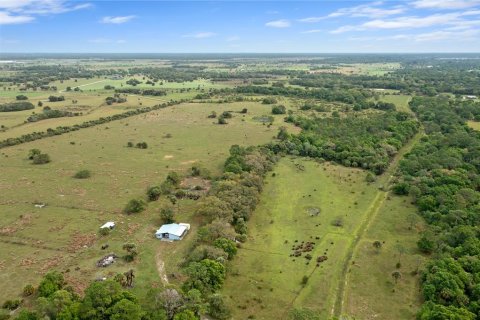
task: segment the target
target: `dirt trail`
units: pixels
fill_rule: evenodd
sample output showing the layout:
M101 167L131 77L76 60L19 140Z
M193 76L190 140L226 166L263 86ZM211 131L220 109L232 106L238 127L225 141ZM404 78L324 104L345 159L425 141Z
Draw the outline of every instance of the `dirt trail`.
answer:
M101 80L85 84L76 86L73 88L78 87L82 87L94 84L104 82L108 80L105 79L103 80ZM66 89L62 90L58 92L60 93L66 92Z
M160 277L164 286L168 285L169 283L167 275L165 269L165 264L161 257L161 251L162 250L158 249L155 257L156 261L157 270Z

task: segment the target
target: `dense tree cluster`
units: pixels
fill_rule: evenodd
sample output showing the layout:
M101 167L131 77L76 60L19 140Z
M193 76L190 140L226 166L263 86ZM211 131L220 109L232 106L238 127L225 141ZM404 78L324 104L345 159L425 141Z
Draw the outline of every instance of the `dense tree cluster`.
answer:
M480 230L478 226L480 221L480 134L467 127L465 121L472 116L470 112L465 112L464 106L480 109L480 104L473 105L469 102L454 100L447 97L414 97L410 104L423 124L427 135L400 163L400 178L393 191L398 194L410 194L426 222L431 225L429 231L424 233L418 244L421 251L436 254L434 258L427 266L422 276L422 290L425 302L419 314L419 319L477 319L480 312Z
M65 97L63 96L52 96L54 95L48 97L49 102L53 102L64 101L65 99Z
M33 109L35 108L33 104L29 102L25 101L20 101L22 102L12 102L0 104L0 112L5 112L20 111Z
M408 114L399 112L381 112L367 116L349 115L344 118L315 118L289 115L286 120L303 129L299 135L290 135L282 128L278 134L279 142L272 143L268 146L273 152L313 157L337 162L346 166L359 167L373 171L377 174L381 174L388 166L390 160L398 151L418 130L418 122Z
M147 89L127 88L122 88L120 89L115 89L115 92L119 93L132 94L141 95L160 96L164 96L168 94L165 90L155 89Z
M53 110L47 107L45 107L42 112L43 113L37 113L33 114L27 118L28 123L29 122L35 122L47 119L65 117L72 117L81 115L81 114L77 112L73 112L62 110Z

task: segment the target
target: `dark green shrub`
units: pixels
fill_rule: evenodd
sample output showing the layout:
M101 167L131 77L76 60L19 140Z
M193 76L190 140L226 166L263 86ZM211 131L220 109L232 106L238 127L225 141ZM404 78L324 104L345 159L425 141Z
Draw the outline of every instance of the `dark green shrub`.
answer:
M23 288L23 295L26 296L31 296L35 291L35 287L34 289L33 285L29 284L27 285Z
M86 179L90 177L91 176L91 172L88 170L81 170L77 172L74 176L74 178L79 179Z
M2 306L3 309L14 310L18 308L22 302L21 300L17 299L15 300L9 300L5 301L3 305Z
M125 208L124 207L124 212L128 214L137 213L144 211L146 208L146 202L141 199L131 199L127 204Z
M99 233L101 236L105 236L109 235L111 230L109 229L111 228L101 228L99 229Z
M162 193L162 189L158 186L152 186L147 189L147 196L149 201L154 201L158 200L160 196Z
M272 107L272 114L286 114L286 110L285 106L281 105L277 105Z
M33 164L39 165L40 164L45 164L51 162L51 160L48 154L39 154L34 156L33 157Z

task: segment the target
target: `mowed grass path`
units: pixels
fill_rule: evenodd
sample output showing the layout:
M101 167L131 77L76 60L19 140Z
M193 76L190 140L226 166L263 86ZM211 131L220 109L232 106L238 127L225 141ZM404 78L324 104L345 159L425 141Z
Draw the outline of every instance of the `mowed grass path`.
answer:
M233 262L223 292L234 312L234 319L245 319L252 314L257 319L284 319L291 308L301 306L316 309L327 319L335 302L338 285L342 280L342 265L350 244L353 240L352 234L364 217L366 211L376 193L375 186L364 183L366 171L328 164L319 164L313 161L286 158L281 160L275 169L275 177L268 177L261 201L249 224L249 238ZM289 256L292 252L292 246L303 241L312 241L316 243L314 251L309 253L314 257L307 265L308 260L304 256L295 258ZM315 261L317 256L327 255L328 259L317 267ZM308 208L319 208L322 212L317 216L310 216ZM343 227L332 226L332 221L337 218L343 219ZM303 276L309 276L307 286L301 285ZM299 170L303 165L305 170Z
M0 301L17 297L26 283L36 285L46 270L67 271L68 279L72 284L80 289L97 277L110 276L119 271L125 272L132 267L137 273L135 291L145 294L152 285L160 285L156 257L158 250L163 250L162 258L169 273L177 272L179 260L193 238L197 223L193 215L194 201L180 201L178 220L192 224L192 234L180 243L166 245L154 239L153 233L161 224L158 211L162 203L157 202L151 203L146 211L138 215L126 216L121 211L129 199L143 197L148 186L162 182L172 169L184 175L193 164L201 164L215 174L220 174L231 144L250 145L265 144L276 134L279 126L284 124L281 116L276 116L274 124L269 128L251 118L270 113L270 107L257 103L247 102L227 104L207 104L187 103L82 130L2 149L0 153L0 216L0 281L7 284L0 294ZM95 262L103 255L110 252L122 255L121 245L126 242L135 242L139 247L140 256L136 262L129 264L122 262L108 268L95 268ZM219 113L228 110L238 111L248 108L248 115L236 113L227 125L217 125L215 119L208 119L207 115L213 110ZM33 165L26 159L29 149L37 148L50 155L52 162L44 165ZM119 225L109 237L97 236L98 227L111 219ZM73 179L74 172L85 168L92 172L92 177L84 180ZM125 147L128 141L135 143L145 141L149 147L145 150ZM46 207L41 209L33 207L34 202L47 203ZM103 244L110 244L109 249L104 251L99 248Z

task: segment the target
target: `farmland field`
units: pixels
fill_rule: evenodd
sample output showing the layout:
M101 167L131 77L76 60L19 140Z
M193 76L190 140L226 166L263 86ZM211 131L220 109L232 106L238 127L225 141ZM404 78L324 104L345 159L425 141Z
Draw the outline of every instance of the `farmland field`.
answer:
M258 103L247 102L226 104L208 104L188 103L63 135L1 150L0 164L2 168L0 206L3 216L1 225L0 260L3 267L2 277L8 277L10 286L0 294L0 301L18 293L18 289L29 283L34 283L39 280L44 270L54 267L63 270L70 269L68 277L81 287L85 287L88 282L106 273L93 266L102 253L99 248L106 241L112 251L120 255L122 243L128 238L140 242L140 259L134 268L141 270L138 280L138 292L144 291L145 287L160 279L155 266L155 256L163 245L153 238L153 232L162 224L157 212L161 204L153 203L147 211L138 216L124 216L121 212L128 199L143 196L148 186L163 180L169 171L177 171L182 174L186 173L193 164L201 164L217 175L231 144L261 144L271 140L281 122L277 119L269 129L252 118L268 113L268 107ZM220 113L226 110L237 111L248 107L248 114L236 114L225 127L206 117L214 110ZM37 148L51 155L52 163L41 166L33 166L27 159L28 149ZM109 220L115 220L119 226L107 241L96 235L99 226ZM195 221L192 217L191 200L181 204L179 219L191 222L195 231ZM79 180L71 178L78 169L89 169L92 173L91 179ZM125 147L129 141L133 142L146 141L150 147L145 150ZM121 264L107 271L109 275L127 267ZM7 241L23 241L27 244L21 246L12 244ZM167 254L164 262L173 269L176 265L170 262ZM35 208L33 203L47 203L45 208ZM77 234L79 244L85 242L86 248L74 244ZM47 269L40 269L41 265L49 265Z
M160 320L239 319L334 320L418 319L427 320L449 319L478 320L478 254L479 125L479 102L462 98L467 93L478 95L479 59L469 56L432 55L208 54L121 54L37 55L5 56L0 65L0 281L6 285L0 294L0 319L68 319ZM180 237L180 241L161 241L154 236L161 225L173 223L189 223L188 233L179 235L171 231L157 235L165 240ZM199 43L224 36L206 32L181 36ZM109 220L117 224L112 230L99 230ZM290 21L276 21L275 26L285 26Z
M341 266L351 242L354 231L365 217L365 213L376 192L376 187L365 182L365 172L345 168L327 163L321 164L315 162L295 159L286 159L280 162L274 172L275 176L269 177L264 192L264 196L249 225L249 238L247 243L241 248L223 292L228 298L236 319L255 314L258 319L284 318L292 307L309 307L321 312L322 318L330 316L335 303L335 299L342 272ZM314 250L297 258L291 256L293 247L303 242L315 242ZM316 258L325 254L329 259L317 267ZM333 226L335 219L342 220L342 226ZM302 279L305 275L309 277L307 284L302 286ZM311 261L305 259L306 254L314 256ZM318 214L310 215L316 209L320 210Z

